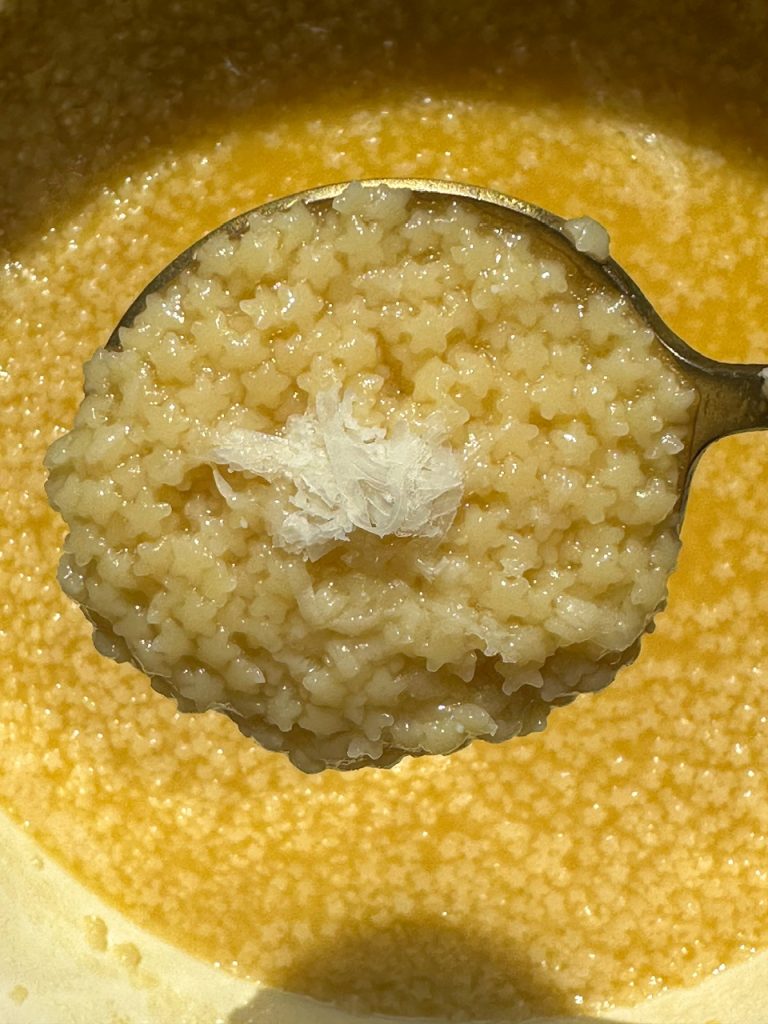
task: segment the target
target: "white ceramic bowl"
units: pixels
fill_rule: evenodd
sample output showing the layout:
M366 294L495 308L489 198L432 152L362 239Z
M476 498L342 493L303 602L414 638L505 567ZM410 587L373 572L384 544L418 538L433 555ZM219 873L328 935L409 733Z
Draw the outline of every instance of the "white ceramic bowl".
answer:
M389 1017L361 1017L297 996L266 989L236 978L190 956L149 934L90 892L50 859L20 827L0 815L0 1023L5 1024L348 1024L365 1020L378 1024L397 1019ZM716 974L695 988L665 993L636 1007L615 1009L601 1020L623 1024L764 1024L768 1018L768 955L763 954L743 965ZM582 1018L531 1021L526 1024L590 1024Z

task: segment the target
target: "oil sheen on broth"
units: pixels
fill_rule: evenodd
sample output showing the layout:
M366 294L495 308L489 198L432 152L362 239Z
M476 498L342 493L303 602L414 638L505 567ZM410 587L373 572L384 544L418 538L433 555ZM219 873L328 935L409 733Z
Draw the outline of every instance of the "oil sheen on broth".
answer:
M421 24L370 1L352 24L337 4L296 5L294 26L245 23L233 8L190 4L183 49L171 14L135 20L121 7L96 13L74 2L34 25L22 15L2 41L10 141L2 158L4 240L13 253L3 272L8 316L2 346L3 465L10 486L2 495L3 650L3 806L81 879L141 923L207 959L286 988L376 1012L493 1014L588 1012L698 979L759 949L766 906L768 811L764 735L768 713L764 526L768 500L752 483L768 472L764 439L748 437L719 444L698 469L669 606L638 662L613 687L554 716L546 732L499 746L476 745L450 758L405 762L390 772L302 777L285 761L258 749L219 715L179 716L134 669L110 666L92 649L89 627L59 591L54 574L63 531L44 500L42 454L72 419L81 394L80 369L151 274L197 237L240 210L322 181L380 175L447 177L492 185L573 217L588 211L609 227L615 251L677 331L713 355L732 360L766 360L767 245L749 229L768 214L760 121L749 115L749 83L760 83L757 13L732 18L733 60L717 46L698 51L695 32L671 32L642 4L604 41L599 4L578 27L550 15L544 40L534 13L509 26L501 4L462 21L451 4L436 5ZM465 66L460 90L447 69L459 43ZM742 101L720 116L715 87ZM623 48L645 42L642 67ZM637 100L644 90L658 101L652 110Z

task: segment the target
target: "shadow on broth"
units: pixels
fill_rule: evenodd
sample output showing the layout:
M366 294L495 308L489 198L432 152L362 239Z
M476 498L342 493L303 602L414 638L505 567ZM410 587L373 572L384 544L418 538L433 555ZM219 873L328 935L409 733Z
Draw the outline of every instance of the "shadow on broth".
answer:
M282 981L282 989L334 1004L351 1013L370 1013L397 1016L407 1004L410 1016L464 1019L464 1013L480 1020L524 1021L530 1019L530 1006L540 1015L561 1016L572 1010L572 1001L558 991L547 971L528 957L524 950L500 949L493 935L485 932L482 926L464 932L439 919L425 920L402 918L350 932L342 932L333 941L308 950L306 957L295 963ZM231 1012L227 1024L250 1024L273 1001L269 992L259 992L247 1006Z

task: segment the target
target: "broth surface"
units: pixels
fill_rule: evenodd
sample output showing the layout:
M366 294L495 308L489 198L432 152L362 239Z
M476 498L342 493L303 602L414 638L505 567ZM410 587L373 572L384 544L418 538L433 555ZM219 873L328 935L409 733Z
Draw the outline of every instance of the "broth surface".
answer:
M327 181L379 175L446 177L496 187L571 217L587 212L608 226L616 255L679 334L708 354L732 360L768 361L768 180L761 55L767 32L763 14L726 7L706 28L639 5L618 26L597 3L586 14L563 3L558 16L506 13L507 4L478 4L466 19L457 4L422 4L417 13L370 0L352 9L341 3L294 4L286 16L237 5L191 4L149 16L142 5L66 4L41 20L10 4L1 47L5 111L0 176L5 327L0 344L0 409L4 430L0 533L2 683L0 802L78 877L135 920L202 957L279 987L381 1013L488 1016L597 1011L701 978L764 947L768 870L768 590L768 491L768 446L764 435L733 439L710 451L697 472L669 603L642 655L607 691L554 713L544 734L379 771L303 777L282 758L261 751L218 715L178 716L137 671L105 662L92 648L89 628L55 583L62 528L44 499L42 457L68 424L81 397L82 367L147 280L175 254L226 218L275 196Z

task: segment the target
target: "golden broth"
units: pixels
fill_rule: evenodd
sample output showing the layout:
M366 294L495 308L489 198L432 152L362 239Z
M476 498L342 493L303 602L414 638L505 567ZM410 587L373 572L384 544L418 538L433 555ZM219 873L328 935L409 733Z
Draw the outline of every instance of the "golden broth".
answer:
M602 2L523 15L502 2L473 5L468 23L459 4L332 3L328 0L277 11L267 4L108 5L68 2L39 20L38 4L6 5L0 55L4 145L0 154L4 329L0 345L0 414L4 427L0 544L3 597L0 802L77 876L140 923L206 959L275 985L373 1012L497 1015L594 1011L701 978L764 945L768 861L768 630L768 524L768 445L762 436L730 440L709 453L698 471L669 605L640 660L606 691L553 714L547 731L497 748L479 745L448 758L406 762L393 771L303 777L283 759L255 748L218 715L181 716L136 672L98 657L81 614L60 594L54 577L62 531L43 495L43 451L69 425L80 398L81 367L146 281L174 254L221 221L268 198L327 181L384 174L447 177L496 187L572 217L588 211L610 228L615 256L632 272L674 328L711 356L768 361L768 178L761 56L767 33L764 14L725 7L706 27L643 4L606 20Z

